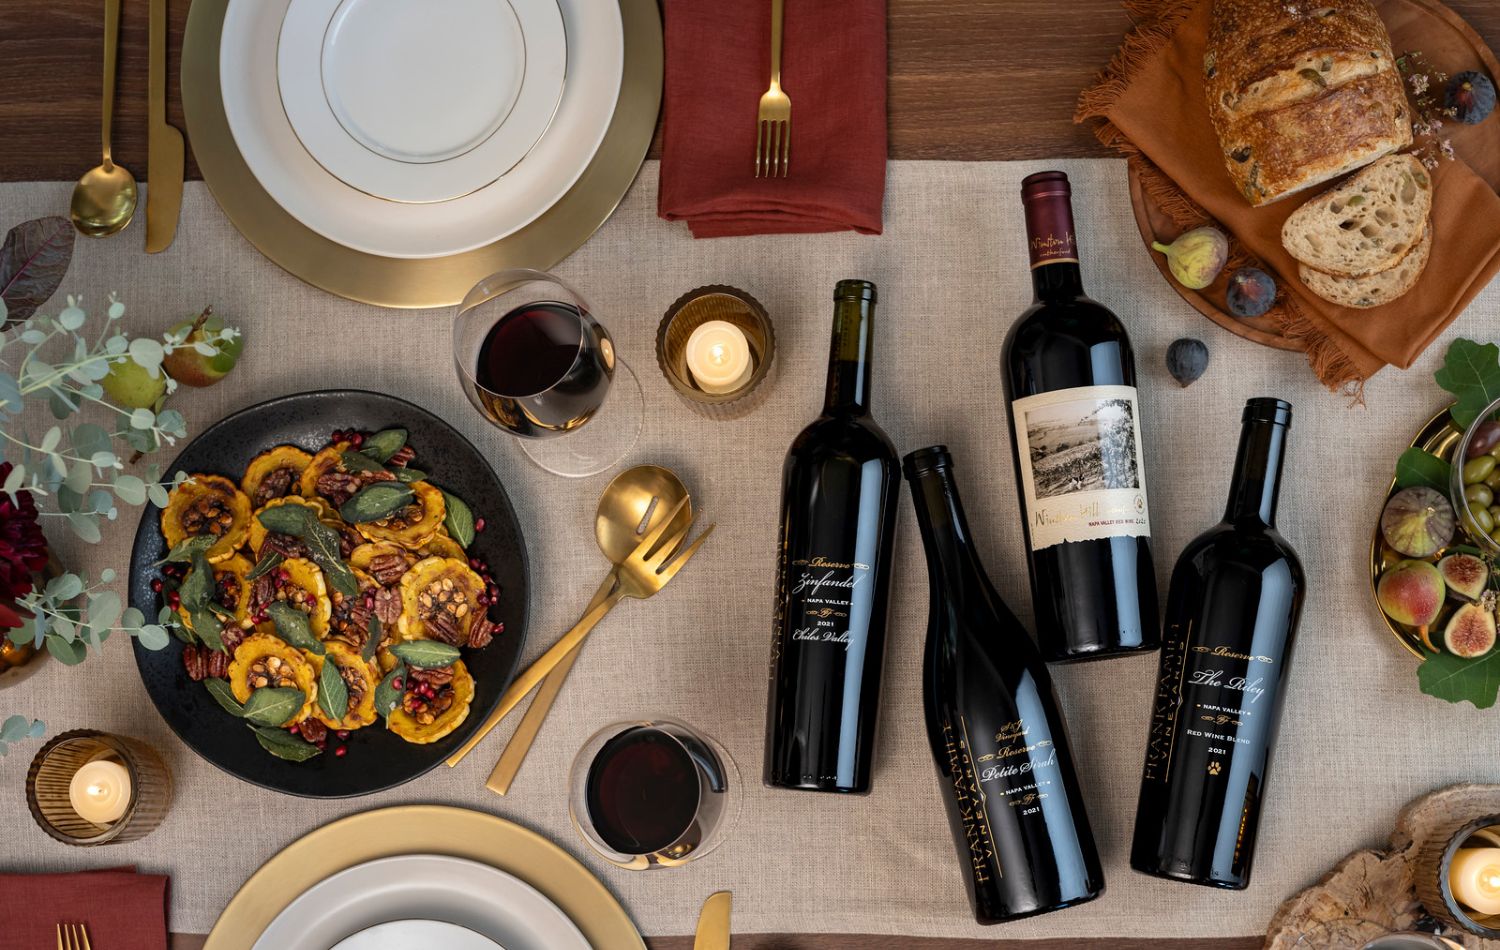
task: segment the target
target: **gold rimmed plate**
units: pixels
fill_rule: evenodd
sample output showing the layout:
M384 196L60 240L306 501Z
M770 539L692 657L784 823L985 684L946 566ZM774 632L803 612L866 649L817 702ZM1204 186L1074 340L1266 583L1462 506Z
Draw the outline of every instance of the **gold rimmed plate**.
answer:
M409 805L364 812L343 818L303 835L264 864L244 884L223 911L207 939L204 950L250 950L269 925L297 897L336 873L377 859L413 854L449 855L478 862L508 873L534 888L562 910L596 950L644 950L644 942L625 910L608 890L587 868L557 845L530 830L495 816L463 808L429 805Z
M220 88L219 51L227 0L196 0L190 10L183 50L182 91L189 136L205 180L231 222L267 257L303 281L346 298L388 307L417 308L454 306L481 277L509 267L550 268L584 243L614 211L635 178L653 136L662 90L662 40L660 15L654 0L621 0L625 42L624 72L616 110L603 140L584 174L554 206L526 227L494 243L447 258L394 259L356 251L316 234L281 208L259 184L237 148L225 114Z

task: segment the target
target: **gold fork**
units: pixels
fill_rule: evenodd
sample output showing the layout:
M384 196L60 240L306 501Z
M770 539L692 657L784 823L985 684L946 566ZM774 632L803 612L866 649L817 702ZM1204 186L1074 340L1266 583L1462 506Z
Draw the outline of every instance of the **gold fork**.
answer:
M512 682L500 699L495 709L475 733L446 760L446 765L455 766L533 689L538 686L551 670L582 643L599 621L625 596L643 600L660 591L688 561L712 532L714 525L709 525L693 543L677 550L691 529L691 523L667 535L678 513L688 500L684 497L619 567L619 583L611 594L593 606L576 625Z
M58 950L91 950L86 925L82 923L72 924L58 923L57 931Z
M788 167L791 105L789 97L781 88L781 55L784 0L772 0L771 61L771 78L769 87L759 100L757 127L756 162L755 177L787 177Z

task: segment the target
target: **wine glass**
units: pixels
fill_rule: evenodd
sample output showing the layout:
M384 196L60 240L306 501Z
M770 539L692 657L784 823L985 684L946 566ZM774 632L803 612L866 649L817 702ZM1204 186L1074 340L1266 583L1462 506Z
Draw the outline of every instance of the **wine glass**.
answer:
M597 732L579 751L571 770L569 810L574 827L592 848L616 866L628 869L649 869L679 866L707 854L720 844L736 816L739 801L732 790L740 781L736 767L720 745L680 721L664 718L614 723Z
M583 297L558 278L536 270L518 269L495 273L477 283L458 307L453 328L454 361L462 386L471 403L493 424L520 437L522 450L541 467L560 476L581 477L600 473L620 461L636 442L644 415L641 389L633 371L617 356L612 339Z

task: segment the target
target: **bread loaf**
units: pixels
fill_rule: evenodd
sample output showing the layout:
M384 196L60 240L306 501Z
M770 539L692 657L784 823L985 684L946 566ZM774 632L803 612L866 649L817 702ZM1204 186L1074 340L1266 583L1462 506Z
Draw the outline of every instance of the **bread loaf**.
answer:
M1254 205L1266 204L1341 175L1411 144L1410 115L1386 30L1369 0L1214 0L1204 64L1206 102L1230 175L1241 193Z
M1420 241L1405 254L1394 267L1363 278L1346 278L1329 275L1300 264L1299 275L1304 283L1311 291L1324 299L1342 306L1357 308L1371 308L1389 303L1404 295L1416 284L1430 258L1433 240L1430 226Z
M1361 278L1395 267L1420 240L1427 229L1432 203L1431 178L1418 160L1406 154L1385 157L1303 205L1284 222L1281 241L1288 252L1305 266L1335 277Z

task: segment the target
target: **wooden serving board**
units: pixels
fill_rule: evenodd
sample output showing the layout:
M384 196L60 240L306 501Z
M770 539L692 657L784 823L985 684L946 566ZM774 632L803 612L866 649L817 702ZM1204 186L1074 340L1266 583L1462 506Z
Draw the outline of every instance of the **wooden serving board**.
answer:
M1391 35L1393 49L1398 57L1405 52L1420 51L1437 68L1453 73L1479 65L1500 84L1500 62L1480 35L1463 18L1439 0L1373 0ZM1271 317L1242 319L1229 314L1224 299L1228 273L1224 273L1210 286L1199 292L1182 286L1171 277L1164 255L1149 249L1154 241L1170 242L1182 229L1152 201L1140 182L1138 159L1131 159L1129 166L1130 193L1135 220L1146 247L1161 274L1186 302L1218 325L1239 336L1270 347L1287 350L1302 350L1302 344L1283 336ZM1460 156L1469 159L1476 172L1500 192L1500 109L1478 126L1462 127L1463 142L1456 143ZM1278 280L1298 278L1276 274Z

